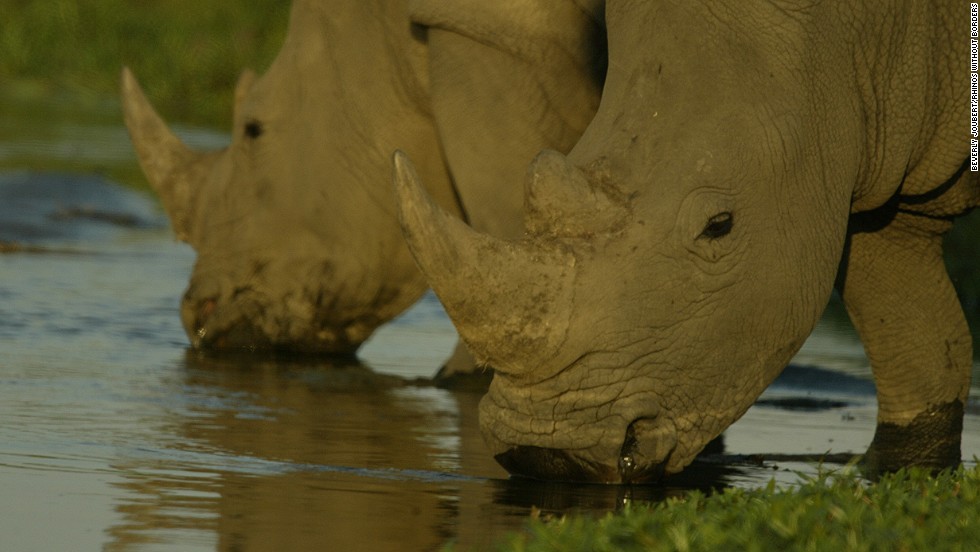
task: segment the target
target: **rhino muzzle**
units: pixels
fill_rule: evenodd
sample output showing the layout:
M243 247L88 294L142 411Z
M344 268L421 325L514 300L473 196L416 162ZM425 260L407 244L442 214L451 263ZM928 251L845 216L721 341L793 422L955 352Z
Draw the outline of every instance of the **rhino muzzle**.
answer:
M518 446L495 456L496 461L512 475L544 480L554 480L576 482L610 482L619 479L615 469L606 465L578 458L573 454L563 450L529 446Z
M556 449L524 445L516 446L494 456L497 462L512 475L536 479L591 483L634 484L659 483L664 477L670 454L658 461L644 463L637 435L637 426L648 422L648 419L638 419L629 425L618 457L607 462L598 462L587 459L573 452Z
M352 356L377 324L373 324L369 321L355 320L339 323L314 320L292 325L293 317L277 316L257 300L241 300L223 304L217 299L211 297L197 300L185 298L182 308L182 322L194 349L214 351L256 351L339 356Z

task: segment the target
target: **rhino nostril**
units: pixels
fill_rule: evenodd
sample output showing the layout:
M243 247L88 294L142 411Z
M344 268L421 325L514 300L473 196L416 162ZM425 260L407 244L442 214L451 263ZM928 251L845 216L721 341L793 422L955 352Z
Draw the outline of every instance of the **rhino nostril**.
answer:
M217 301L213 298L208 298L199 302L194 317L194 331L198 339L203 339L207 333L206 324L213 314L217 306Z
M211 298L201 301L198 307L198 320L202 322L206 321L213 313L216 307L217 303L215 299Z
M663 476L667 462L667 458L653 465L641 465L644 456L640 451L640 445L637 432L643 433L646 427L654 424L653 418L639 418L630 423L626 430L618 461L618 469L621 481L625 483L659 481ZM638 462L637 456L641 457Z
M620 452L618 463L618 468L621 478L625 482L631 481L636 467L636 462L635 457L637 445L637 441L635 433L635 425L636 421L633 421L627 428L623 445Z

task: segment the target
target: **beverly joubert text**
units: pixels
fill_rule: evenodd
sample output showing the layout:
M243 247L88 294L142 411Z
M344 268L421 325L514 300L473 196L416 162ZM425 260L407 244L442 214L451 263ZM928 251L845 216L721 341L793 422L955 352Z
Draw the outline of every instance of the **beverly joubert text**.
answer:
M970 2L970 26L971 30L970 43L970 83L971 87L970 98L970 130L971 134L970 145L970 170L975 172L980 170L980 127L980 89L980 77L978 73L980 62L978 51L980 47L980 10L977 2Z

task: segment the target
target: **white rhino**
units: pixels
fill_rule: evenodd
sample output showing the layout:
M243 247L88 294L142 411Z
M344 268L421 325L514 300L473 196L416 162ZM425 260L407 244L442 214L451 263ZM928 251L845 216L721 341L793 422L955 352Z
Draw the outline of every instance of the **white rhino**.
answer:
M526 235L513 241L487 236L460 223L427 199L405 154L395 156L395 183L404 233L415 257L476 359L497 369L479 415L486 439L501 464L513 473L542 478L619 482L650 480L683 469L705 445L741 416L794 355L815 325L836 282L871 360L878 392L878 428L865 460L874 472L909 465L944 467L959 463L963 410L970 384L971 344L969 330L941 259L941 241L953 218L980 204L980 180L968 170L967 12L962 2L913 0L894 2L677 2L654 0L609 0L606 5L609 63L599 111L568 156L543 151L531 165L525 185Z
M416 2L381 0L295 0L283 49L262 78L244 74L237 88L231 146L217 152L193 152L174 136L149 104L131 74L124 69L122 83L125 118L146 176L161 198L179 238L191 244L199 255L181 307L182 321L193 347L351 354L379 326L415 302L427 287L402 239L388 177L391 152L400 147L420 159L419 167L435 200L454 216L465 216L459 201L473 208L473 226L506 238L520 235L522 188L502 189L501 179L518 183L528 160L542 148L570 149L596 110L601 82L604 41L592 39L603 31L598 5L585 12L574 0L501 3L490 7L478 2ZM429 64L439 71L430 84Z

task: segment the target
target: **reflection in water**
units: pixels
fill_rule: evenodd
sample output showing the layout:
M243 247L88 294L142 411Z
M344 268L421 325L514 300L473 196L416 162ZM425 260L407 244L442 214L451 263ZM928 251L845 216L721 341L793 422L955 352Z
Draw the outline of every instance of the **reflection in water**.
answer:
M553 515L576 511L599 513L617 509L628 503L656 501L696 488L707 492L739 482L761 484L772 475L768 466L737 467L719 463L701 463L662 486L573 485L509 479L483 449L475 416L479 394L448 391L427 386L423 380L409 380L376 372L354 360L330 364L323 361L258 359L247 356L213 358L188 351L168 394L179 399L157 430L169 436L170 450L131 456L113 466L125 477L118 486L128 496L116 507L125 520L111 528L112 549L125 549L136 543L153 542L162 529L182 532L182 542L216 539L219 550L307 549L328 545L333 549L428 550L452 540L464 546L490 544L505 531L519 528L533 508Z
M132 500L120 506L128 522L113 529L119 545L150 538L174 514L188 517L191 527L204 527L217 537L219 550L312 549L328 542L340 549L363 548L365 542L387 543L392 550L405 541L430 549L440 542L439 511L447 507L432 464L453 462L443 442L453 437L451 427L456 416L453 404L432 405L399 378L377 374L359 364L330 365L242 358L215 360L188 353L172 393L183 400L160 430L171 433L179 451L185 455L184 470L176 473L160 468L158 459L131 459L130 465L118 467L127 473L126 487L135 492ZM410 470L411 475L400 475L397 469ZM381 477L387 469L393 479Z

